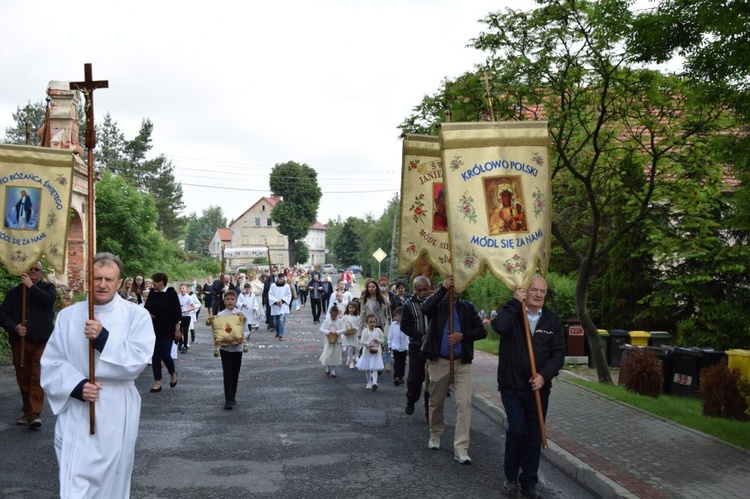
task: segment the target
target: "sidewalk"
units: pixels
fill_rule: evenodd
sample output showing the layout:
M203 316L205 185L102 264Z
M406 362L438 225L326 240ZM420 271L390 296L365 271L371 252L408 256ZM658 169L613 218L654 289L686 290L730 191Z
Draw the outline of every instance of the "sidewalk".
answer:
M548 447L541 455L573 480L596 496L606 498L718 498L747 497L750 493L750 452L719 441L710 436L651 415L565 381L565 373L553 381L547 420ZM476 408L504 422L505 417L496 383L497 356L476 350L473 366L473 376Z

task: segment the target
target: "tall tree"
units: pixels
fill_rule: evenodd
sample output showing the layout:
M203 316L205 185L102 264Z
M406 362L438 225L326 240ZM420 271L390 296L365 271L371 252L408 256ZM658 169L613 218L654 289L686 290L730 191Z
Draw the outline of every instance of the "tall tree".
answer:
M124 154L124 150L126 142L124 135L120 130L116 121L114 121L109 113L106 113L101 124L96 124L97 138L97 147L95 151L95 161L97 166L115 173L119 173L123 171Z
M166 238L175 240L182 234L183 222L177 215L185 206L182 200L183 196L182 185L176 182L174 175L174 168L171 162L163 154L148 162L156 173L147 185L147 191L154 198L158 214L158 228Z
M196 217L194 213L188 217L188 226L185 244L186 250L191 251L207 256L209 253L209 244L215 233L217 228L225 228L227 225L227 220L220 206L211 206L203 211L201 217Z
M364 233L362 220L355 217L348 217L343 224L338 238L334 241L332 246L338 262L345 266L350 266L359 263L360 254L361 239Z
M269 183L273 195L281 198L272 211L271 216L272 220L278 224L278 231L288 237L290 262L296 262L297 258L295 253L296 243L304 239L308 233L311 226L315 223L320 199L322 195L317 179L317 172L308 165L290 161L275 165L270 175Z
M28 130L30 142L31 145L39 145L39 139L37 133L44 123L46 108L46 103L43 101L33 103L29 103L27 113L27 106L19 106L12 116L14 124L5 128L5 142L13 144L25 144Z

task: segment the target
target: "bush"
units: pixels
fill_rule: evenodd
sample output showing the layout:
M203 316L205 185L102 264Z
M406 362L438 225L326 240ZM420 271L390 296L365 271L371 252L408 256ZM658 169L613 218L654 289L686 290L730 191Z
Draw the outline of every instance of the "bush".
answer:
M700 382L698 390L698 395L702 402L704 415L727 418L742 421L750 420L747 395L750 394L750 380L744 378L738 370L730 370L725 364L721 363L702 370L700 374Z
M662 393L663 381L663 376L661 366L655 357L644 349L637 348L630 351L621 369L621 374L620 383L624 384L627 390L639 394L656 398Z

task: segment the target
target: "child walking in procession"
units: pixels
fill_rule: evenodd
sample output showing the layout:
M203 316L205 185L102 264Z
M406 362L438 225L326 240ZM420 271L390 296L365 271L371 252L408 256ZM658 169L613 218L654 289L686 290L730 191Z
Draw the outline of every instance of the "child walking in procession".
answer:
M338 318L339 310L335 305L329 309L329 317L325 319L320 329L321 332L325 335L324 346L322 353L319 359L322 365L326 366L325 371L325 375L334 378L338 377L335 370L336 366L340 366L342 362L342 356L341 337L345 331L343 320Z
M241 365L244 346L241 339L231 343L218 343L219 351L222 365L225 401L224 409L231 411L236 403L236 395ZM237 293L231 289L224 292L224 304L225 308L218 313L216 317L233 314L244 315L240 309L236 307L237 301ZM210 317L208 322L212 323L213 317Z
M409 337L401 331L400 324L401 315L402 311L402 307L397 307L393 312L393 321L391 324L388 338L388 342L392 352L394 364L394 385L398 386L402 384L405 373L405 368L407 356L407 352L409 343Z
M348 302L346 310L346 315L343 316L343 321L345 332L343 337L342 348L346 351L347 359L347 366L350 370L354 369L357 361L357 352L360 348L359 341L359 309L358 302Z
M356 366L358 370L365 371L367 382L366 389L376 391L378 387L377 383L378 377L378 371L384 368L382 356L382 345L385 339L383 331L376 326L378 320L374 314L368 314L365 319L366 327L362 332L360 343L364 347L360 358Z

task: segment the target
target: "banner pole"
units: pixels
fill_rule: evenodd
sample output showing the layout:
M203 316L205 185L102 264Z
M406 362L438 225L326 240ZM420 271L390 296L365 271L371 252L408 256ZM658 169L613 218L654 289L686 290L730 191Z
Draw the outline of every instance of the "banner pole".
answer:
M537 373L532 340L527 314L525 299L522 303L522 307L521 312L523 319L525 330L525 334L530 361L531 375L532 379L536 377ZM533 390L535 398L538 419L543 448L547 450L548 446L546 436L546 430L540 392L537 390Z

